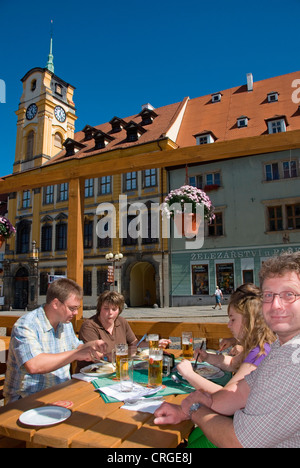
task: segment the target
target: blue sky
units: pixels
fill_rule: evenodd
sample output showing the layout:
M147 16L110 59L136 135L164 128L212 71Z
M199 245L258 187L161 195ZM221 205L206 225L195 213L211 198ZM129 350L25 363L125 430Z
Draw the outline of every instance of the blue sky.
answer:
M74 98L77 111L76 131L81 130L86 124L97 125L108 121L115 116L123 118L140 112L142 104L150 102L155 108L180 101L187 96L191 98L246 84L246 74L252 72L255 81L300 70L299 30L300 0L254 0L250 2L213 0L206 2L199 0L153 0L148 2L139 0L89 1L65 0L46 2L40 0L22 1L0 0L0 80L5 81L5 103L0 103L1 165L0 176L12 173L15 154L16 124L16 112L22 92L21 78L32 68L46 66L49 49L51 18L54 22L53 50L55 74L76 87Z

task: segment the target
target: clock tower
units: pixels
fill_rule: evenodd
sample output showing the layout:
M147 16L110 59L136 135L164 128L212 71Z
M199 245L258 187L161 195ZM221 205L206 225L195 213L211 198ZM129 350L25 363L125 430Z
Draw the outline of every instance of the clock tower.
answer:
M16 173L41 166L52 158L63 149L62 143L68 138L74 138L75 120L76 120L73 96L75 88L54 74L54 68L52 50L52 36L50 42L50 51L47 64L45 68L34 68L27 72L21 80L23 84L23 91L16 114L18 118L17 125L17 131L15 161L13 173Z

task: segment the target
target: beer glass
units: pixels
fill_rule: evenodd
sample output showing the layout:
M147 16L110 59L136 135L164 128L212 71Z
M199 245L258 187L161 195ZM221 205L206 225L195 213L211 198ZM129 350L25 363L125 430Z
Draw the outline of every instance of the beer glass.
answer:
M126 344L117 344L115 348L115 358L116 374L116 378L119 379L120 379L120 359L128 358L128 345Z
M159 342L159 335L157 334L149 334L147 338L148 338L149 348L158 348Z
M122 392L129 392L133 390L133 360L129 358L121 358L120 361L120 387Z
M193 359L193 336L192 332L182 332L182 354L185 359Z
M159 348L149 348L149 357L148 380L148 386L153 387L159 386L162 385L162 376L163 354L163 350Z

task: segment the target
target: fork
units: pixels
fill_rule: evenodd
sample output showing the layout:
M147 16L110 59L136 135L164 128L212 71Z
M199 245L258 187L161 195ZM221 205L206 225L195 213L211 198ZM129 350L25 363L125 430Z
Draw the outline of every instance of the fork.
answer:
M140 401L149 401L162 400L163 398L162 396L159 396L155 397L149 397L147 398L143 397L132 399L124 400L125 405L126 404L133 405Z

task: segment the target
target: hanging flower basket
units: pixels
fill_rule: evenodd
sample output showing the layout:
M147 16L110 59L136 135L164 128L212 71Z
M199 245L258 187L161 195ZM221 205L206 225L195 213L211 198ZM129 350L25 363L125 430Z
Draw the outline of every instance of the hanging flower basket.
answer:
M164 200L162 213L166 215L168 218L173 217L176 225L181 227L180 234L188 235L192 233L193 235L197 234L200 224L200 217L196 215L198 206L203 205L204 211L204 219L210 223L215 217L214 208L208 195L202 190L192 186L184 185L178 189L172 190ZM187 223L183 223L186 219Z
M2 246L5 241L15 234L16 230L14 227L6 217L0 216L0 247Z

